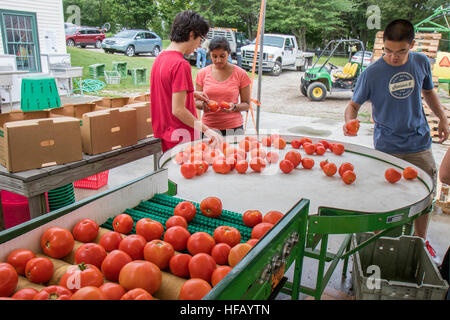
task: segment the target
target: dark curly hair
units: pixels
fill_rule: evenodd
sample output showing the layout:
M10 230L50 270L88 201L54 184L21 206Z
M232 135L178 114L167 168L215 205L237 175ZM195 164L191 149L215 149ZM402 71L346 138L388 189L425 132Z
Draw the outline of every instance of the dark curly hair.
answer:
M209 24L204 18L194 11L190 10L186 10L177 14L173 22L170 34L170 40L174 42L185 42L189 41L189 36L191 31L193 31L196 38L200 36L205 37L209 30Z
M231 51L230 46L228 41L225 37L221 36L217 36L212 39L211 40L209 44L209 50L212 51L216 49L224 49L222 50L229 52L227 53L231 53Z

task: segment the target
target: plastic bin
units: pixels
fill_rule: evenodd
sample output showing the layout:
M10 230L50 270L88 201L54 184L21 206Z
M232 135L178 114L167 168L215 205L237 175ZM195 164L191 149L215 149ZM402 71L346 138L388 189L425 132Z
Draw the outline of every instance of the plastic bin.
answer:
M108 183L109 170L102 172L80 180L74 182L74 187L79 188L90 189L94 189L96 190L104 186Z
M108 84L120 84L121 76L119 72L117 71L106 71L104 72L105 82Z
M0 193L5 229L10 228L30 220L30 213L28 199L24 196L13 193L2 189ZM46 192L47 208L48 213L48 200Z
M105 64L94 64L89 66L89 76L93 79L97 79L100 77L104 76L105 68Z
M426 248L422 237L402 236L398 238L382 237L355 253L353 260L353 267L352 278L356 299L363 300L444 300L448 289L448 283L443 279ZM352 248L360 244L373 235L372 233L354 234L352 241ZM378 280L374 272L377 268L381 272Z
M112 62L112 70L117 71L120 73L121 78L126 78L127 76L127 62L119 61L121 62Z
M23 78L21 84L21 111L31 111L42 110L52 108L56 108L61 107L61 102L55 80L53 77L35 77L31 78Z
M130 72L132 77L132 81L134 85L146 85L147 83L147 68L132 68L134 69L130 69Z

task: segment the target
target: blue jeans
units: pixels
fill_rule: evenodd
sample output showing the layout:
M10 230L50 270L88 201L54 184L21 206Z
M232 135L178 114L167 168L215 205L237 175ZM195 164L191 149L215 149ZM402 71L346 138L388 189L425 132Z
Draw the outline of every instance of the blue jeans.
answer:
M202 48L198 48L197 51L197 61L196 65L198 69L203 68L206 66L206 50L205 50Z

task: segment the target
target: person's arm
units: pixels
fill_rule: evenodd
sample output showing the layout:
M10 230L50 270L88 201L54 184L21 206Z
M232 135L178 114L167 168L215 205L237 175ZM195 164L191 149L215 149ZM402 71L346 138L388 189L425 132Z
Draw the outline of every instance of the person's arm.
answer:
M437 117L439 118L438 130L439 134L439 142L441 143L448 139L449 133L450 133L449 128L449 124L444 110L440 103L439 98L437 94L433 89L429 90L422 89L423 97L426 103Z
M351 100L348 104L346 108L344 113L345 123L343 126L343 132L345 136L351 136L348 132L348 131L345 124L350 121L357 118L358 113L361 106L361 105Z
M180 91L172 94L172 111L173 115L186 125L204 133L207 137L211 139L211 143L213 147L218 147L222 142L222 137L216 132L212 130L207 126L203 124L201 120L196 119L189 110L186 109L185 104L187 96L187 91Z
M449 184L450 184L450 149L448 149L441 163L439 170L439 179L442 183Z
M197 109L202 110L206 112L208 111L207 103L207 99L206 101L203 99L199 99L195 97L195 104ZM196 82L195 87L196 92L203 92L203 87L197 83Z
M222 111L227 113L247 111L249 109L250 105L250 86L247 86L243 88L240 88L240 103L235 104L231 102L232 108L230 109L223 109Z

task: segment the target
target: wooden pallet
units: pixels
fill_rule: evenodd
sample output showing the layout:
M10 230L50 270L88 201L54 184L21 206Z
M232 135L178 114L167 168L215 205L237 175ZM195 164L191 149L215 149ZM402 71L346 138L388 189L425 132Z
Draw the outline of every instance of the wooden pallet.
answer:
M430 134L433 142L435 143L439 143L439 133L438 129L439 119L425 103L423 100L423 104L424 112L426 116L430 129ZM447 119L448 119L450 123L450 110L446 109L444 109L445 114L447 115ZM442 143L444 145L450 146L450 140L447 140Z

